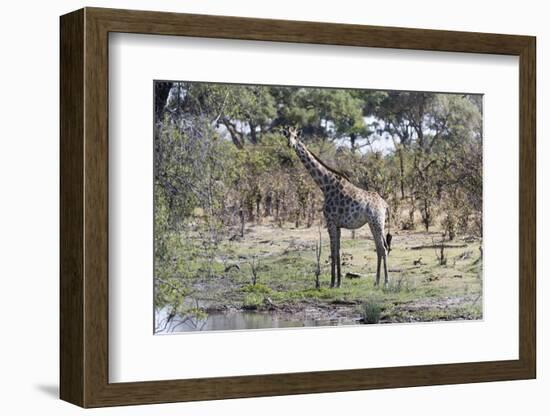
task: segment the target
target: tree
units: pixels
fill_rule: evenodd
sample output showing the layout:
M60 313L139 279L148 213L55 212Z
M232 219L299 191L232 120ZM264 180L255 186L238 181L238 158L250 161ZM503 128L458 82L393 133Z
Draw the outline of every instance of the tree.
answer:
M249 86L180 82L160 82L156 84L155 110L158 123L166 115L175 128L199 140L207 127L210 134L232 144L237 152L233 170L233 192L230 204L244 212L248 221L274 215L279 223L290 215L296 224L306 218L306 224L311 224L315 217L315 207L319 199L315 191L308 188L309 180L301 177L292 155L282 151L284 141L279 130L282 126L297 125L302 129L303 140L327 163L343 171L357 184L368 190L375 190L392 202L392 209L397 214L400 206L407 207L409 214L403 226L414 227L415 213L420 213L424 227L428 230L438 216L444 202L448 207L471 206L470 217L481 211L481 101L478 95L440 94L422 92L380 91L268 86ZM393 144L382 150L372 146L378 140L388 140ZM161 105L162 97L166 97L166 105Z

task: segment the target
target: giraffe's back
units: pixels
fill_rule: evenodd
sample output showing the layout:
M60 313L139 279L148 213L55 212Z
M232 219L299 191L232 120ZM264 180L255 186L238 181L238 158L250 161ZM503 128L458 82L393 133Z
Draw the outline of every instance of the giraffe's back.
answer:
M327 222L333 223L339 227L349 229L356 229L361 227L367 223L371 226L378 226L380 222L383 226L387 207L386 202L375 192L369 192L347 183L348 186L336 190L325 195L325 202L324 211Z

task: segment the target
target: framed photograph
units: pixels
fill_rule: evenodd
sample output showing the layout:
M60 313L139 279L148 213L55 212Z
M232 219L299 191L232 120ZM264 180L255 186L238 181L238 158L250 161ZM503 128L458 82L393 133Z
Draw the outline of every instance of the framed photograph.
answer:
M536 377L535 41L535 37L91 8L61 16L61 193L60 344L61 398L83 407L93 407L524 379Z

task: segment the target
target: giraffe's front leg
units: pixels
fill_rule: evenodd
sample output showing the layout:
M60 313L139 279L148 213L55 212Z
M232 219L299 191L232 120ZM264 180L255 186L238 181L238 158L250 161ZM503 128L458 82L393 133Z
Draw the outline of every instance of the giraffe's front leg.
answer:
M340 248L341 232L340 228L337 228L336 247L336 264L337 284L338 289L341 285L341 265Z
M337 227L332 225L328 225L328 230L330 239L331 253L331 280L330 287L334 289L336 282L336 268L338 255L337 248L338 241L337 236Z

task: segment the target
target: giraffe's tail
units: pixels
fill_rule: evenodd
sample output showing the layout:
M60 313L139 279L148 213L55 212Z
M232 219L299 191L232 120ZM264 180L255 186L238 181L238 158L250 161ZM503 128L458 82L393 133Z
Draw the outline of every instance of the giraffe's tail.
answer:
M388 255L391 251L391 246L392 236L390 232L391 226L390 228L391 218L391 213L388 205L386 208L387 219L388 223L388 231L385 238L385 247L387 251Z

